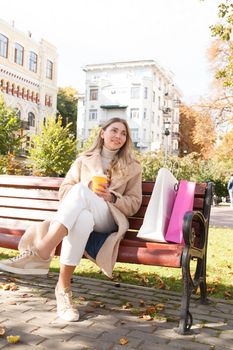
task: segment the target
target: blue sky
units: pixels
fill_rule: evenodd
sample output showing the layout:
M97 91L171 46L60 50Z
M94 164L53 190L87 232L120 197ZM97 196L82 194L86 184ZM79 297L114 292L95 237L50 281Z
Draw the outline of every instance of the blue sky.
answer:
M176 83L182 92L184 101L189 102L197 102L199 98L207 95L210 91L211 78L206 53L212 39L210 33L209 26L217 21L217 10L218 0L74 0L42 0L37 4L29 0L9 0L1 2L0 18L10 23L14 20L16 28L26 32L29 30L35 40L46 39L57 47L59 58L58 86L71 86L82 92L84 88L84 74L81 68L87 64L129 60L148 59L153 59L157 61L163 66L173 72Z

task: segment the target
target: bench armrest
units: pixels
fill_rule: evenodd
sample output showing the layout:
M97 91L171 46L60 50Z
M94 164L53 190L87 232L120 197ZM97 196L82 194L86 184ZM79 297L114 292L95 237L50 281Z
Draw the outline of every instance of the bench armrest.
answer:
M197 254L197 257L202 257L202 256L206 249L207 237L208 229L208 225L207 221L201 211L189 211L185 213L183 223L183 235L186 248L187 247L193 250L194 256Z

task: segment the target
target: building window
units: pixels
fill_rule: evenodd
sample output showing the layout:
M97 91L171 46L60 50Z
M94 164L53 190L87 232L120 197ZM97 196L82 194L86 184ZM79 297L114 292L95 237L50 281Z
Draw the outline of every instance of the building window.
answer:
M96 88L91 88L90 91L90 100L93 101L94 100L98 100L98 89Z
M155 102L155 91L153 91L153 102Z
M161 109L161 99L159 95L158 98L158 109Z
M46 69L46 78L51 79L53 78L53 62L49 60L47 60Z
M8 93L9 95L10 91L10 84L8 81L6 84L6 93Z
M29 54L29 70L36 73L37 71L37 65L38 57L36 53L32 51L30 51Z
M24 100L26 96L25 92L25 88L22 88L22 97Z
M20 65L23 65L24 53L24 47L21 45L17 43L15 43L15 47L14 62Z
M27 136L26 139L26 148L29 148L31 143L31 141L30 136Z
M0 34L0 56L5 57L3 58L7 58L8 56L8 38L2 34Z
M97 109L90 109L89 112L89 120L97 120Z
M131 88L131 99L139 99L140 97L140 87L136 86L132 87Z
M155 121L155 113L153 111L151 117L151 122L154 123Z
M148 97L148 88L146 87L144 87L144 99L147 99Z
M130 109L130 119L139 119L139 109L137 108L134 108Z
M133 142L137 142L139 138L138 135L138 129L136 128L132 128L131 131L132 138Z
M152 131L151 134L151 139L153 143L154 140L154 131Z
M20 86L17 86L16 92L16 96L19 97L20 97Z
M4 91L4 81L3 78L0 82L0 91Z
M146 129L143 129L143 140L146 140Z
M147 119L147 108L144 108L143 115L143 119Z
M28 122L30 127L35 127L35 117L34 113L30 112L28 114Z
M45 95L45 106L51 107L52 105L52 97L48 95Z
M158 85L158 89L161 90L161 78L159 78Z

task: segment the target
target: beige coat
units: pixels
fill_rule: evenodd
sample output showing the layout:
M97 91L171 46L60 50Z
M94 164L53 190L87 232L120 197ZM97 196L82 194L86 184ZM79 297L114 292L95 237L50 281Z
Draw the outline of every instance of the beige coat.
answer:
M137 161L133 161L129 166L124 176L118 174L113 172L109 190L116 195L117 199L115 203L107 203L118 227L118 231L113 233L108 237L99 251L96 258L96 263L107 276L111 277L113 268L116 261L120 242L129 226L127 217L134 215L140 207L142 198L141 173L141 166ZM79 182L88 185L91 180L92 175L102 169L101 155L96 150L92 155L79 157L73 164L67 174L59 190L59 196L61 200L66 194L72 186ZM47 221L37 224L28 228L20 242L19 248L21 251L33 245L45 235L48 229L49 223L50 222Z

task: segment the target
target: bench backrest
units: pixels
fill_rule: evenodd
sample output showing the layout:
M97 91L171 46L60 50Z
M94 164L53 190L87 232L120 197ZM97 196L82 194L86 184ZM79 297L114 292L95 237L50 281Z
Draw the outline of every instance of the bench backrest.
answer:
M34 222L52 219L54 213L57 209L58 205L58 190L64 178L38 177L26 176L0 175L0 233L6 233L20 236L24 232L26 228ZM142 223L147 206L154 186L154 182L142 182L143 197L142 204L137 214L130 218L130 229L134 232L139 229ZM196 185L194 205L194 210L199 210L206 216L210 214L205 213L205 196L207 185L206 183ZM135 233L131 237L135 237Z

